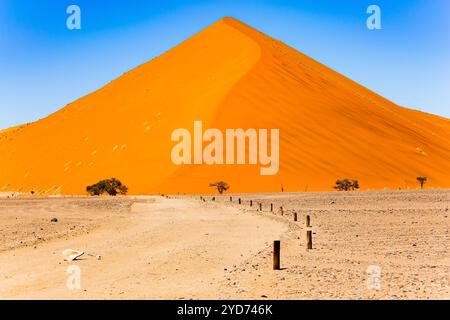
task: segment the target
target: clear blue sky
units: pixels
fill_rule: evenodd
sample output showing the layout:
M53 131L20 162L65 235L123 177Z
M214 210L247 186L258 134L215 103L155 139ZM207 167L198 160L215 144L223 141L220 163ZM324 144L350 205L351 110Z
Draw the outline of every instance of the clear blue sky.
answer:
M286 43L402 106L450 117L450 0L349 0L241 1L237 0L229 1L165 1L25 0L0 0L0 128L37 120L59 109L74 100L99 88L123 73L159 55L224 16L232 16ZM371 4L378 4L382 10L382 30L371 31L366 28L366 9ZM66 27L66 8L71 4L79 5L82 12L82 29L70 31Z

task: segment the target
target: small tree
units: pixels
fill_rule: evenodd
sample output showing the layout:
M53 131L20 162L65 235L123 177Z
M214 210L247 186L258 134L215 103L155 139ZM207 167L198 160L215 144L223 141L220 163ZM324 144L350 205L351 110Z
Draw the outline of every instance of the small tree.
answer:
M344 179L340 180L337 180L335 185L334 188L340 191L348 191L352 190L353 191L360 188L358 180Z
M124 185L123 186L122 182L115 178L111 178L111 179L102 180L95 184L87 187L86 190L91 196L98 196L107 193L111 196L115 196L118 194L124 195L128 192L128 188Z
M421 189L425 188L424 187L424 184L427 182L428 178L424 176L420 176L416 178L419 183L420 183Z
M230 185L229 187L228 183L221 181L213 183L208 184L210 185L208 186L211 187L217 188L218 192L221 194L222 194L230 188Z

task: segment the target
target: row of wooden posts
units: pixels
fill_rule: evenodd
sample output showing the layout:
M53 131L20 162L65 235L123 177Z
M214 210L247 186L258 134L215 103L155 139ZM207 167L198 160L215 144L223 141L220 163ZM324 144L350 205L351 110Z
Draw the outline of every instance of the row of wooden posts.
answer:
M281 241L277 240L274 241L273 250L273 269L276 270L281 270L281 261L280 257L281 253ZM310 251L313 247L312 240L312 232L311 228L312 228L309 215L307 215L306 218L306 225L307 229L306 234L306 249ZM297 217L295 212L295 221L297 221Z
M293 214L293 218L296 223L298 220L298 213L294 211ZM283 215L284 217L284 210L283 206L280 206L279 211L282 217ZM259 208L258 210L262 212L263 210L263 205L262 203L258 203ZM274 207L273 203L270 203L270 212L272 212L274 211ZM202 196L200 196L200 200L204 202L206 202L206 199ZM238 202L240 206L243 202L241 198L238 198ZM253 207L253 200L249 200L249 203L250 207ZM210 198L213 202L216 200L215 197ZM230 196L230 202L234 201L233 200L233 197Z
M281 253L281 240L275 240L273 247L273 270L281 270L281 261L280 257ZM306 217L306 249L310 251L313 247L312 238L312 232L311 219L308 214ZM293 214L293 219L296 223L298 220L298 213L294 211ZM279 209L281 216L284 216L284 210L281 205ZM270 203L270 212L273 212L273 207L274 209L273 203ZM263 212L262 208L262 204L260 201L259 206L259 211ZM253 200L250 200L249 203L250 207L253 207ZM201 201L206 202L205 198L201 196L200 199ZM238 198L239 205L243 204L242 203L242 199ZM229 199L233 203L233 198L231 195ZM215 201L215 197L212 197L211 201Z

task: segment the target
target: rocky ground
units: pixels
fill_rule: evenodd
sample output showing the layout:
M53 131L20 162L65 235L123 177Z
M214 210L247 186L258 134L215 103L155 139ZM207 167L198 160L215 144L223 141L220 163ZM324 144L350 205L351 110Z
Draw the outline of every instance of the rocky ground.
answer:
M263 211L258 214L289 221L289 232L282 237L282 271L274 272L268 268L272 258L268 250L245 262L240 267L230 271L229 280L226 284L230 289L227 298L315 299L450 299L450 190L416 190L411 191L387 191L278 194L232 195L234 201L230 203L230 196L216 197L216 201L228 206L240 207L247 211L257 211L261 202ZM306 251L306 215L310 215L313 232L313 250ZM382 272L379 279L368 276L375 267ZM293 222L295 211L299 222ZM268 212L273 203L274 213ZM283 218L279 208L283 206ZM237 204L239 197L243 205ZM212 197L205 197L209 203ZM369 290L368 281L373 284ZM249 207L251 199L254 207Z
M80 197L3 197L0 201L0 298L139 299L450 299L450 190L406 190L392 191L257 194L217 196L203 196L204 201L197 196L145 197L92 198ZM62 261L61 251L68 248L78 249L103 256L101 261L89 256L71 263ZM69 290L66 285L67 269L72 264L82 269L82 287L78 290ZM272 271L272 246L274 240L281 240L281 270ZM306 250L306 215L311 217L313 236L313 250Z

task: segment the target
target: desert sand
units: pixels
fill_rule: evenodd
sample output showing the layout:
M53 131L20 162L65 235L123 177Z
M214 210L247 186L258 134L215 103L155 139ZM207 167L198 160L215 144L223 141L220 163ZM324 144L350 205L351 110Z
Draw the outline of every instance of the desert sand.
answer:
M128 186L130 194L189 193L207 193L209 183L222 179L233 185L233 192L279 192L281 183L289 191L329 191L337 179L347 178L358 179L362 189L416 188L416 176L428 176L430 187L450 187L450 119L400 107L294 49L232 18L226 18L217 22L166 53L124 74L104 87L71 103L44 119L0 133L0 191L34 192L41 194L85 194L85 187L102 179L117 177ZM227 129L270 128L280 129L280 172L274 176L260 176L259 166L176 166L171 161L171 133L178 128L192 128L194 120L202 120L205 128Z
M21 197L0 199L1 234L0 261L0 299L304 299L450 299L450 243L449 216L450 190L373 191L314 193L290 193L233 195L215 196L206 196L206 203L197 196L92 198L82 197ZM81 290L70 290L66 288L67 268L73 264L81 268ZM366 270L371 265L380 266L382 273L378 290L368 288ZM102 257L83 256L80 261L64 262L61 253L66 248L78 249ZM272 245L274 240L281 240L281 271L272 271ZM313 233L313 250L305 250L305 215L310 215ZM293 222L293 211L297 212L299 222ZM283 217L277 209L283 205ZM249 207L249 200L253 200L254 206ZM257 211L261 202L263 212ZM276 210L270 212L271 202Z
M160 198L143 197L138 199L121 198L111 203L109 199L70 198L66 199L2 200L0 217L6 222L1 233L10 238L2 239L8 247L0 251L0 298L45 299L106 299L111 298L162 299L182 299L211 297L220 292L220 281L224 279L226 267L230 270L243 260L257 254L268 246L271 240L278 237L287 229L283 223L254 217L236 209L202 206L197 202L186 200L168 200ZM81 269L82 290L68 290L66 286L67 276L66 271L69 265L78 265ZM61 252L68 248L82 250L94 255L100 255L102 260L87 256L76 262L64 262ZM29 239L23 244L17 241L17 237ZM49 222L55 215L58 219L57 223ZM29 215L21 215L20 210L27 211Z

